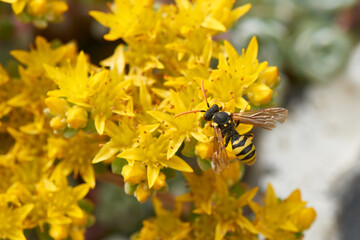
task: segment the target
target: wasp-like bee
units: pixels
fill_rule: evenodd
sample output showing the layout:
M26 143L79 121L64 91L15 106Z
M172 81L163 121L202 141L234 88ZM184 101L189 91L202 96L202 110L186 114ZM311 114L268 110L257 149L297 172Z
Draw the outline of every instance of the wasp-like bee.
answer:
M231 140L232 148L234 153L240 161L248 165L252 165L256 160L256 153L254 144L252 142L253 137L251 134L241 135L237 132L236 128L240 123L249 124L269 130L276 127L276 123L277 121L281 123L285 121L288 114L288 110L284 108L269 108L261 110L233 113L222 111L222 108L215 104L210 107L210 106L207 100L202 80L201 86L205 100L209 110L197 110L185 112L175 115L175 117L190 113L204 112L204 121L212 121L211 125L214 130L214 143L212 159L212 168L217 174L229 166L229 160L226 152L226 148ZM225 145L223 139L225 136Z

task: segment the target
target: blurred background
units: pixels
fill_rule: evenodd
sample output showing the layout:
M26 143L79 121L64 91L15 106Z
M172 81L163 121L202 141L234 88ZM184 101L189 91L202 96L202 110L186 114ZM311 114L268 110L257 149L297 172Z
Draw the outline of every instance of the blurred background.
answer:
M318 240L351 240L360 238L360 125L360 24L360 2L355 0L254 0L252 9L233 28L231 32L219 37L229 39L239 52L247 45L251 37L256 35L259 42L259 61L267 60L271 66L278 66L282 78L277 97L278 105L289 109L288 121L271 132L263 130L255 130L255 143L258 153L258 163L246 169L245 181L253 187L259 185L263 193L268 182L272 183L279 196L286 197L296 188L300 189L309 206L316 209L318 216L310 230L306 232L305 239ZM40 30L30 24L20 23L12 13L10 5L0 2L0 63L9 69L16 68L15 59L10 56L9 51L16 49L28 49L36 35L41 35L50 40L58 39L62 42L76 41L79 49L89 54L94 65L111 55L119 42L106 42L101 37L108 31L87 14L89 10L99 10L108 11L104 0L78 0L68 1L69 9L61 23L50 23L46 29ZM134 197L127 196L120 187L100 181L89 197L96 203L95 214L97 221L87 232L87 239L128 239L129 235L140 228L142 220L153 214L150 202L143 204L138 203ZM177 195L185 192L182 176L177 176L169 181L169 189ZM239 6L248 1L238 1Z

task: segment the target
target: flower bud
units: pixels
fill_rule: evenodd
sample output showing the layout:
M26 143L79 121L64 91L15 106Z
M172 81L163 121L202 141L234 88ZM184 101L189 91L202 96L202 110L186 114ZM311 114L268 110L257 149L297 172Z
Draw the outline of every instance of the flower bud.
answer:
M166 177L164 173L162 172L160 172L152 188L156 190L159 190L165 186L166 186Z
M296 224L299 229L300 230L302 231L308 229L316 218L316 211L312 208L304 208L306 209L301 209L299 214L296 217Z
M80 228L74 228L70 233L71 239L81 240L85 240L84 234L84 230Z
M139 162L134 162L134 164L132 166L128 164L129 165L125 165L122 169L122 176L124 177L124 181L127 182L134 184L140 183L142 181L146 179L146 174L147 174L145 165Z
M52 118L50 121L50 127L55 130L64 130L66 127L66 122L65 118L59 116Z
M205 159L210 159L213 153L213 143L204 143L200 142L196 145L195 150L196 155L200 156L200 158Z
M86 126L88 119L88 115L87 111L83 108L79 107L71 107L67 112L67 117L66 121L69 125L70 127L74 129L83 128Z
M148 187L148 184L144 182L145 183L140 183L137 187L134 193L135 196L139 202L145 202L148 198L150 195L150 191Z
M259 83L263 83L270 87L271 88L275 86L279 81L279 75L278 68L274 66L269 66L271 67L267 67L259 76L258 81Z
M269 103L272 97L273 90L263 83L254 83L248 88L247 95L250 101L255 105L263 105Z
M66 2L62 1L55 1L51 2L50 8L54 14L56 16L60 16L60 15L68 10L68 4L67 6Z
M65 239L67 238L69 233L68 229L68 225L62 224L51 224L50 231L49 229L49 234L53 239L58 240Z
M45 0L33 0L28 4L27 9L29 13L35 16L39 16L45 14L47 10L47 4Z
M70 107L66 100L55 97L49 97L45 99L45 103L49 109L51 113L51 114L65 116L65 114Z

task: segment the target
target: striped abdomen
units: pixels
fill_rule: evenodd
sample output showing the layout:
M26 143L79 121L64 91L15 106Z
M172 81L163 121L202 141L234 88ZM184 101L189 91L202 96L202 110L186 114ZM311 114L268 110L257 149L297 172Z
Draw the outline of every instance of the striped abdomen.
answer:
M256 160L256 153L254 144L252 142L252 138L254 137L250 136L239 135L237 136L232 138L232 146L234 154L235 154L240 161L248 165L252 165Z

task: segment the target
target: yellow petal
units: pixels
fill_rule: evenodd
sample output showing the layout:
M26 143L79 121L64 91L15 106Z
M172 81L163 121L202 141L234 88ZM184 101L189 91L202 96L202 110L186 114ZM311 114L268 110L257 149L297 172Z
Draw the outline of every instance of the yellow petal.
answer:
M172 134L172 135L171 139L169 143L169 147L167 153L167 158L170 159L177 151L179 149L185 138L185 135L181 135L179 136Z
M278 200L275 193L273 188L271 184L269 183L267 187L267 188L264 201L265 206L275 206L278 202Z
M296 202L301 201L301 191L298 189L294 190L286 199L286 201L292 201Z
M159 175L160 169L159 167L154 167L154 166L150 164L148 165L147 166L147 175L149 189L150 187L151 189L154 184L156 180Z
M223 238L227 232L228 226L228 224L224 223L220 221L219 221L216 226L215 231L215 240L222 240Z
M18 216L17 217L17 219L21 220L25 219L26 216L30 213L34 206L33 204L27 204L23 206L14 210L14 215Z
M191 7L191 3L187 0L175 0L177 7L181 10L186 10L190 8Z
M200 132L191 132L190 134L197 140L201 142L208 142L210 141L208 137L204 134Z
M162 121L164 121L168 123L172 123L174 120L174 118L170 115L166 113L158 111L147 111L148 115L149 114L156 119L161 122Z
M21 13L25 7L26 3L26 1L24 0L18 0L18 1L12 4L12 8L15 14L17 15Z
M250 207L255 214L258 215L262 212L262 208L263 209L261 205L255 202L252 202L252 200L249 204Z
M114 148L114 144L110 139L110 141L103 145L99 152L96 155L92 161L92 163L98 163L106 160L114 156L119 150L119 148L115 147Z
M95 174L93 166L90 164L84 164L80 169L80 174L84 181L85 182L88 184L89 184L90 188L94 188L96 183L95 180Z
M73 192L74 196L75 199L79 200L85 197L86 195L89 191L89 185L84 183L85 184L81 184L73 188Z
M249 44L245 53L247 61L252 62L256 61L258 53L258 43L256 37L254 36L251 40Z
M29 65L33 60L30 54L29 53L29 52L22 50L14 50L10 51L10 54L14 57L20 62L26 65Z
M121 153L117 155L117 157L122 158L133 160L136 160L141 161L145 160L145 155L143 150L136 148L130 148L132 149L127 149L122 152Z
M298 232L299 231L297 227L290 221L287 221L285 222L281 224L280 223L278 227L286 231L294 232Z
M240 197L238 200L240 202L245 201L245 203L244 204L248 202L249 201L251 201L256 194L258 190L258 187L256 187L246 192L242 195Z
M243 216L238 216L238 219L236 221L237 225L248 230L249 231L254 234L257 234L258 232L254 225L245 217Z
M193 172L193 170L184 160L179 157L175 155L172 158L167 160L163 162L164 165L173 169L178 170L184 172Z
M225 48L229 58L229 62L231 65L236 64L235 59L236 61L239 57L239 56L237 52L233 46L228 41L224 41Z
M202 27L218 31L225 32L226 30L226 28L222 23L215 19L209 16L205 18L201 25Z
M95 125L95 127L97 131L100 135L102 135L104 131L106 119L106 116L102 115L98 115L100 114L96 115L94 119Z
M26 239L22 231L23 230L21 230L17 228L13 228L9 230L8 230L5 235L5 239L18 240L26 240Z
M82 218L84 216L84 212L83 211L79 206L74 205L73 204L67 213L68 216L76 218Z
M235 9L231 12L231 14L233 21L234 21L239 18L245 14L251 9L252 5L250 4L246 4L244 5L239 7Z

